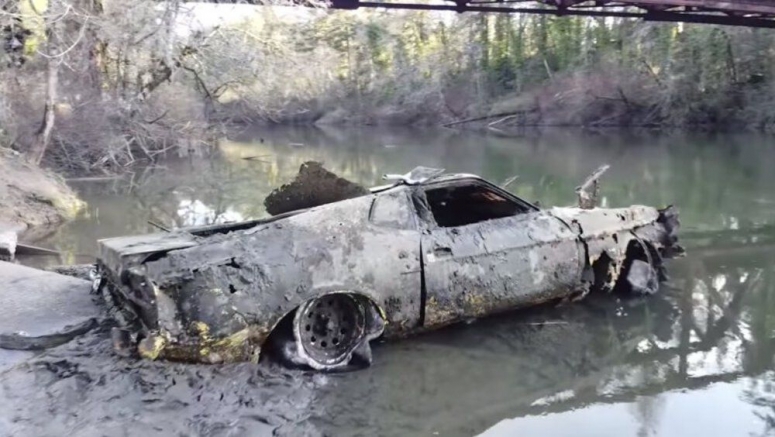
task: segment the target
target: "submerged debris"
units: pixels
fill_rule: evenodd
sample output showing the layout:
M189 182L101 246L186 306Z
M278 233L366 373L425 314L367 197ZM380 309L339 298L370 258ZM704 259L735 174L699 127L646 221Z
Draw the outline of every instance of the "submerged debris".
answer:
M301 165L299 172L294 181L274 190L265 200L264 204L268 213L274 215L313 207L352 198L367 194L368 190L362 186L349 181L323 168L322 162L309 161Z

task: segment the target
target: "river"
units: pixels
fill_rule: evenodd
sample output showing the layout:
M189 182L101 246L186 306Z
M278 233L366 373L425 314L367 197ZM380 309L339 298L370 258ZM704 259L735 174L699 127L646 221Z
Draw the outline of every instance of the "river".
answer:
M148 221L171 227L264 216L262 201L272 188L291 179L305 160L319 160L337 174L367 185L379 184L382 173L404 173L418 164L479 174L495 182L519 176L508 188L521 197L545 205L572 205L575 186L602 163L612 164L602 184L602 206L677 204L681 214L683 243L688 256L668 263L671 278L655 297L632 299L596 295L576 304L525 310L374 347L374 366L363 371L325 375L244 364L215 367L127 361L113 356L104 330L38 356L32 363L0 372L0 435L156 436L177 435L215 436L310 435L341 436L670 436L703 435L743 436L775 434L775 149L773 138L755 135L622 134L556 131L509 137L446 130L318 129L247 130L219 143L218 151L182 153L118 179L70 181L89 206L76 221L63 226L44 243L63 252L60 259L24 260L32 264L90 262L98 238L155 231Z

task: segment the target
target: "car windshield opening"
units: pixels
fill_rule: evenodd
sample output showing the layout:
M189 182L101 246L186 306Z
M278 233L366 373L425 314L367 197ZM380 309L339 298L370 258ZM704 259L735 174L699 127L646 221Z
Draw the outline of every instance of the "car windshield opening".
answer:
M507 198L483 186L470 185L435 188L426 190L426 197L436 223L442 227L456 227L489 220L512 216L527 212L526 208Z

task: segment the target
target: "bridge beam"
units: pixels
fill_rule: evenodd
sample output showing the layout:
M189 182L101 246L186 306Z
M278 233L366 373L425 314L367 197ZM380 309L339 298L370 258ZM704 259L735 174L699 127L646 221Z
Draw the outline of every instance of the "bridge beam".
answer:
M766 28L775 28L775 1L748 0L738 1L692 0L652 0L614 1L600 0L592 2L587 0L543 0L539 1L519 0L495 0L451 1L447 4L431 4L390 1L331 0L331 8L336 9L378 8L467 12L513 13L574 16L636 18L648 21L697 23ZM536 7L516 7L512 5L532 3Z
M775 28L775 0L448 0L444 3L431 4L423 3L413 3L409 0L291 0L294 5L312 7L319 6L319 2L326 2L333 9L354 10L360 8L374 8L468 12L538 14L564 16L615 17L642 19L648 21L698 23L763 28ZM203 1L213 3L231 3L266 4L264 0L183 0L187 1Z

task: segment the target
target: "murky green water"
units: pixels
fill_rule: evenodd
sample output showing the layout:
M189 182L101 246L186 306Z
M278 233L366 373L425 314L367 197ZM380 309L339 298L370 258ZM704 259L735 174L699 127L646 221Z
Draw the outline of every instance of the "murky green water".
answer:
M604 206L621 206L636 203L680 206L687 257L670 263L671 280L656 297L630 301L602 295L573 305L524 311L376 347L374 367L360 372L328 376L297 375L305 384L304 403L285 392L262 394L263 402L227 409L226 415L235 414L232 429L251 429L246 411L261 411L262 405L289 400L282 407L293 422L330 436L541 436L545 435L610 436L765 435L775 430L775 139L761 136L605 135L559 132L510 138L446 131L412 131L280 129L249 133L223 143L215 155L171 157L160 166L117 180L71 182L90 205L81 218L59 230L47 243L63 251L63 258L49 263L89 261L97 238L153 231L148 219L169 227L262 216L262 200L272 188L292 178L304 160L321 160L334 172L364 184L378 184L383 173L402 173L419 164L475 173L499 182L515 174L520 178L509 188L522 197L545 205L574 203L573 188L600 163L612 164L602 188ZM200 425L209 418L177 404L170 422L160 426L171 434L200 435L265 435L260 433L218 433ZM97 400L105 411L135 409L141 414L159 414L158 408L127 398ZM249 370L231 371L229 380L246 378L248 394L257 383ZM222 410L213 399L212 411Z

